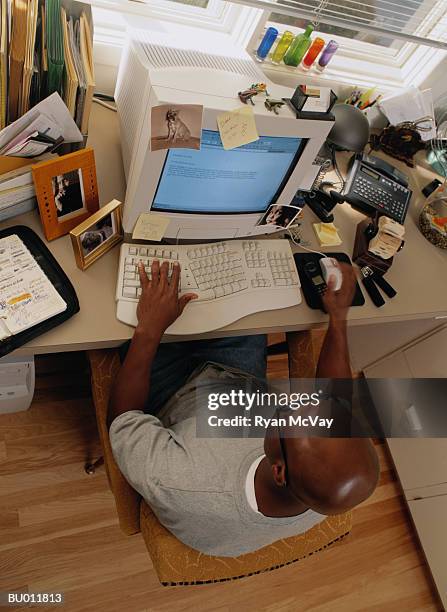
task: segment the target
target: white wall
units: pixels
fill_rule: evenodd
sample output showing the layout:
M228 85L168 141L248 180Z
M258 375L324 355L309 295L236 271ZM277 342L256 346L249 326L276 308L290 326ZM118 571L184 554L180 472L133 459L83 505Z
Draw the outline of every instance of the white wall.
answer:
M433 97L435 101L442 96L447 97L447 58L444 58L438 65L426 80L422 83L421 89L432 88L433 93ZM446 101L446 109L447 107L447 99Z

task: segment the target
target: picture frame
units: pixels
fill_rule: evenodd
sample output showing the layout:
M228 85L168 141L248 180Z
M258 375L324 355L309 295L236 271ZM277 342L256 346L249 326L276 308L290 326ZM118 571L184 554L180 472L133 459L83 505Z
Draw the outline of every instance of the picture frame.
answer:
M122 203L117 200L112 200L87 219L70 231L70 236L77 266L82 270L85 270L99 258L107 252L114 246L123 240L122 215Z
M31 168L40 215L45 237L49 241L65 235L99 209L99 201L94 153L92 148L88 148L37 164Z

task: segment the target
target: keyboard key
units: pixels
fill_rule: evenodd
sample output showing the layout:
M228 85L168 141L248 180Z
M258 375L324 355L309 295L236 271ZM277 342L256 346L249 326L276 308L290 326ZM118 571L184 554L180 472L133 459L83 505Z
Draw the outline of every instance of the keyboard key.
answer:
M137 293L137 289L132 287L123 287L123 297L128 298L136 298Z

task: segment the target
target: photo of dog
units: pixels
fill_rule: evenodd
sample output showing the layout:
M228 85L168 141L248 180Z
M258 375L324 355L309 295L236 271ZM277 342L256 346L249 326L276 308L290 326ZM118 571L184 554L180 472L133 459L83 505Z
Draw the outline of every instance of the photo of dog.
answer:
M179 148L200 149L203 108L201 105L160 105L152 109L151 116L151 151L173 148Z
M166 114L166 118L168 133L167 139L176 142L178 138L178 140L189 140L191 136L191 132L185 123L180 119L179 115L180 111L177 109L169 109Z

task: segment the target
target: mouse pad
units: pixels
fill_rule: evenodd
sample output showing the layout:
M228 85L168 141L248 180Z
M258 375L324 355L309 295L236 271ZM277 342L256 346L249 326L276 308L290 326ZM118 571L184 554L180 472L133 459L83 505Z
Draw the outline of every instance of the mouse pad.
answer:
M316 292L311 282L303 271L303 266L310 261L317 262L323 257L319 253L295 253L294 258L300 279L301 283L301 288L306 302L309 307L313 309L322 309L322 305L319 296ZM353 299L352 306L362 306L365 302L365 298L357 281L356 286L356 291ZM350 258L344 253L338 252L329 252L324 255L330 257L337 259L340 262L346 263L352 265Z

